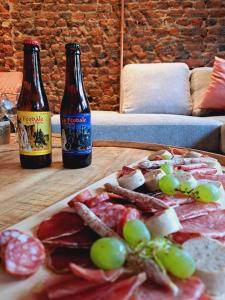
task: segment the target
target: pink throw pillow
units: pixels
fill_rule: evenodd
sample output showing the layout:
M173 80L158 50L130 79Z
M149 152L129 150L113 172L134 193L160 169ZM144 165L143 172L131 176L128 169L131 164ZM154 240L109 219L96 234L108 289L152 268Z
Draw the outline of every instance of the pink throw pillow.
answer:
M222 111L223 115L225 112L225 60L221 58L217 57L215 57L215 59L213 67L213 71L211 77L210 83L206 93L202 101L197 108L202 109L208 109L218 111L216 112Z

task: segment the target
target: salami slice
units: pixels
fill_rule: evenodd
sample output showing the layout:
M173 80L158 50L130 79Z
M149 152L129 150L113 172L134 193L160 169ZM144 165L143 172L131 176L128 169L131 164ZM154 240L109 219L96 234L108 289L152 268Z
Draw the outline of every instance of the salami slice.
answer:
M88 281L93 282L99 283L112 282L116 281L120 276L125 274L129 272L125 270L127 269L122 268L114 269L116 270L105 271L101 269L94 269L84 268L77 265L73 263L72 263L69 265L70 269L74 275L80 278L82 278Z
M45 258L45 251L43 246L41 242L37 239L33 237L29 236L25 234L20 234L19 236L10 240L5 247L3 261L5 270L10 274L19 277L26 277L34 274L43 263Z
M84 228L84 223L82 219L76 214L72 212L62 211L54 215L49 219L42 222L38 227L36 234L39 239L42 240L60 237L69 235L74 234L80 231Z
M80 266L90 268L90 267L94 267L89 255L89 249L73 249L62 247L58 247L49 253L48 258L47 264L50 270L51 270L56 273L65 273L69 272L69 265L70 263L74 263Z
M98 207L94 207L92 210L108 227L116 229L119 223L120 223L126 209L123 205L117 204L113 204L109 206L104 206L98 205Z
M93 242L99 238L99 236L87 226L85 226L82 230L77 233L68 236L64 236L53 239L49 239L43 240L43 242L46 246L63 247L79 249L89 249Z
M85 205L86 205L91 208L96 206L98 204L104 201L106 201L110 199L108 193L106 192L104 192L100 194L95 196L95 197L92 198L87 200L88 201L84 201Z
M18 236L22 234L22 232L18 230L14 229L8 229L10 230L5 230L0 233L0 257L2 254L3 256L4 250L9 241L13 239L18 237Z
M201 216L206 215L210 212L215 211L220 209L220 204L216 203L201 203L196 201L196 202L188 204L177 206L179 207L175 207L175 210L180 221L182 221L194 218Z

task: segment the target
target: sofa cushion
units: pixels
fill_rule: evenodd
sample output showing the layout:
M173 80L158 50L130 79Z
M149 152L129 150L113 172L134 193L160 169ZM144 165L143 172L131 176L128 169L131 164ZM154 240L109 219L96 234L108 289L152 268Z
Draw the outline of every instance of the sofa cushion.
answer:
M118 140L144 142L153 143L166 144L193 148L216 152L219 152L220 130L221 122L217 120L197 117L165 114L121 114L117 112L101 111L92 111L93 137L96 140ZM52 118L52 122L53 132L60 132L59 115L54 115Z
M191 94L193 111L192 109L192 115L196 116L201 115L201 111L198 107L204 97L205 94L208 88L212 72L212 68L210 67L199 67L201 68L196 68L191 71L190 82Z
M154 63L150 64L130 64L125 66L122 73L122 78L121 111L124 113L153 113L158 114L162 113L169 114L177 114L188 115L191 113L190 100L189 70L187 65L183 63Z

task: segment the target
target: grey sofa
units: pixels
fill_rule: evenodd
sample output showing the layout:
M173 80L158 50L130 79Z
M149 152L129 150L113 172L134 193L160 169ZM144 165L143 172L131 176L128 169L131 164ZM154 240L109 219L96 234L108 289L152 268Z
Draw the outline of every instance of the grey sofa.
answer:
M166 63L162 64L139 64L127 65L122 72L120 112L106 111L92 111L93 139L102 140L117 140L134 141L165 144L188 147L215 152L221 152L225 153L225 116L199 117L192 115L195 98L203 97L208 85L212 69L210 68L197 68L192 71L183 63ZM60 124L59 115L52 116L52 126L53 132L60 132Z

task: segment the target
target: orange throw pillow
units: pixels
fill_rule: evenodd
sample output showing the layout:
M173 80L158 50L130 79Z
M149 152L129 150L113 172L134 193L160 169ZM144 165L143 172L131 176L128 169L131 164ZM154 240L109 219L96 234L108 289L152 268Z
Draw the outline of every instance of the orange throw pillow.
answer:
M215 57L215 59L213 67L213 71L211 77L210 83L206 93L202 101L199 105L198 108L203 109L208 109L213 110L218 112L222 111L224 115L225 111L225 60L221 58L217 57Z

